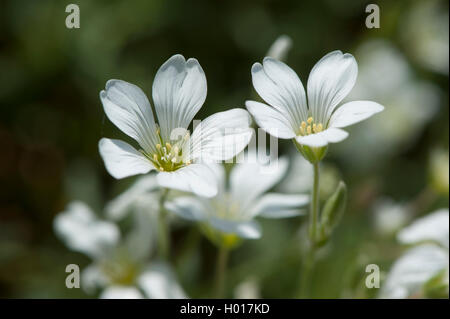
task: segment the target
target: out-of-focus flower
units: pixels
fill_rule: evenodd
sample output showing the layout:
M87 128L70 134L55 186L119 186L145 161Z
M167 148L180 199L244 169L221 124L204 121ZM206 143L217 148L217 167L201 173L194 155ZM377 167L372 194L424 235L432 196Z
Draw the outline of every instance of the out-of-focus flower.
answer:
M444 297L448 297L449 277L449 213L448 209L441 209L427 216L420 218L404 229L398 235L398 239L401 243L411 245L419 245L410 249L394 263L381 290L380 298L403 298Z
M87 293L94 293L97 289L101 289L100 298L184 298L185 294L176 281L168 265L161 262L148 263L152 248L153 236L151 230L151 214L134 213L135 221L134 229L126 238L122 238L117 225L109 221L99 219L89 207L82 202L75 201L69 204L65 211L56 216L54 223L55 232L66 244L70 249L87 255L92 259L92 263L83 270L81 286Z
M269 49L269 50L266 55L280 61L284 61L285 60L288 53L292 46L292 40L289 36L285 35L280 35L274 42Z
M429 164L430 180L432 188L437 192L444 195L449 195L449 152L441 149L436 149L432 151Z
M350 94L348 99L357 99L365 97L379 101L385 106L385 110L379 116L353 127L349 130L356 135L351 144L347 143L341 143L335 148L335 152L354 168L366 168L390 157L408 147L421 133L423 129L438 109L439 101L439 91L434 85L414 78L412 70L401 53L392 46L388 41L374 40L365 43L357 49L356 54L359 61L359 74L357 83ZM376 151L355 152L355 149L376 149Z
M340 51L333 51L322 58L313 68L308 78L307 95L297 74L286 64L270 57L264 59L263 64L255 63L252 67L252 79L254 88L258 93L269 105L253 101L247 101L246 106L260 127L273 136L285 139L294 139L300 146L319 147L324 147L331 143L340 142L349 135L342 128L357 123L383 110L383 106L372 101L355 101L347 103L337 109L338 105L350 91L355 83L358 71L356 61L351 54L344 54Z
M374 225L376 230L380 235L387 236L392 235L400 229L405 226L409 219L407 205L400 203L395 203L392 199L384 198L377 201L374 206Z
M258 282L255 278L249 278L237 285L235 289L234 290L234 298L239 299L257 299L261 298L260 291L260 286Z
M207 118L196 127L191 138L187 129L190 123L205 101L207 90L206 78L198 61L192 58L187 60L181 55L174 55L160 67L154 79L152 93L159 126L155 122L150 103L143 91L135 85L119 80L109 80L106 84L106 89L99 93L107 117L122 131L137 141L141 148L139 151L127 143L120 140L102 138L99 142L99 150L108 171L115 178L122 178L138 174L144 174L154 170L158 171L157 178L158 184L162 187L192 192L198 195L210 197L218 193L212 173L203 162L230 159L246 147L252 135L251 118L246 110L237 108L224 112L217 113Z
M433 242L449 249L449 213L448 209L441 209L431 214L421 218L412 223L412 224L398 233L398 240L404 244L417 244L425 242Z
M449 69L449 14L444 1L434 0L416 2L404 16L400 30L406 46L414 59L423 66L433 71L448 75Z
M307 204L309 199L308 195L288 195L276 193L265 193L279 182L286 172L288 162L284 157L273 163L261 163L256 160L256 153L250 153L247 162L236 164L231 171L229 181L229 188L226 184L226 173L223 165L217 164L213 167L219 188L217 196L209 199L194 197L179 197L166 205L168 209L183 218L200 222L207 237L219 245L233 246L241 238L255 239L261 237L261 229L259 224L255 221L255 217L278 218L295 216L301 213L299 207Z

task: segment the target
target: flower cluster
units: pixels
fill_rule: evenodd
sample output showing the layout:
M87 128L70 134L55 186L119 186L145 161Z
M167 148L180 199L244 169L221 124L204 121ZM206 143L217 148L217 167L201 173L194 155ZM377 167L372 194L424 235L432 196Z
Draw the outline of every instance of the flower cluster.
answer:
M99 150L107 170L116 179L147 173L124 193L106 205L107 220L101 220L82 202L71 203L55 220L55 230L71 249L87 254L94 262L84 271L85 287L103 287L102 297L165 298L185 296L170 268L170 223L175 216L197 223L203 233L219 250L217 269L217 296L223 296L223 291L227 254L245 239L256 239L262 236L261 225L256 221L256 217L275 218L295 217L303 214L303 207L311 203L309 224L312 258L316 249L327 242L345 209L346 189L344 182L337 182L319 215L319 163L326 154L328 144L343 141L349 135L342 128L363 120L383 110L382 105L369 101L355 101L338 106L356 83L357 63L351 54L334 51L326 55L314 66L308 79L307 94L299 78L291 68L277 59L284 57L292 42L287 36L276 42L262 64L256 62L251 69L254 88L267 104L249 100L245 104L247 109L237 108L211 115L199 123L194 123L192 135L188 127L206 100L207 84L204 71L195 58L186 59L178 53L167 60L156 73L152 89L153 108L148 98L139 87L121 80L109 80L100 95L105 113L112 123L137 143L137 148L121 140L102 138L99 142ZM311 195L278 193L271 190L285 178L289 163L287 158L276 159L259 156L262 150L251 149L243 153L253 136L252 117L263 130L277 138L291 139L305 159L313 164L313 170L308 170L308 177L290 176L304 180L312 187ZM135 219L132 235L123 239L117 223L131 212ZM241 162L225 166L221 163L239 155ZM153 242L158 244L158 256L153 258Z

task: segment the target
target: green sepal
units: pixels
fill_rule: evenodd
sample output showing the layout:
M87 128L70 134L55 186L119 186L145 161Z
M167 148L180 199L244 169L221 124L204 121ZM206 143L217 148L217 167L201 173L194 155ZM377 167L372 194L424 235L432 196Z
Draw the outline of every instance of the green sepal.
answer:
M328 148L328 146L318 147L312 147L300 144L294 139L293 140L293 141L296 147L305 159L312 163L313 164L320 162L325 156L327 152Z
M205 236L215 245L219 248L224 248L228 250L231 250L239 246L243 242L242 238L237 235L233 233L227 233L217 230L206 223L200 223L200 229Z

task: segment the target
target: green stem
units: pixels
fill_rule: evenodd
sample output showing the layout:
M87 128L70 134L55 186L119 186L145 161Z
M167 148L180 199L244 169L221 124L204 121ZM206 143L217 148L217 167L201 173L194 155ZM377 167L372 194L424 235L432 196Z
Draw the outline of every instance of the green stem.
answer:
M159 225L158 230L158 251L161 259L165 260L169 260L170 250L170 239L168 230L167 219L167 212L164 206L166 200L170 189L163 188L161 196L159 202L159 216L158 221Z
M306 253L304 257L304 260L302 268L301 277L300 289L299 294L299 298L303 298L301 299L308 298L310 295L311 275L311 271L314 264L315 252L315 247L311 246Z
M314 177L310 208L309 234L311 245L314 246L316 242L317 236L316 238L319 203L319 163L313 163L314 173Z
M225 285L226 273L227 263L228 259L229 251L228 249L224 247L220 247L218 253L217 257L216 272L216 298L224 298Z
M310 294L311 272L314 265L315 260L315 256L318 226L317 226L319 211L319 163L313 163L314 174L314 178L312 191L311 198L310 208L309 225L309 246L307 251L304 257L304 263L302 269L300 290L299 297L302 298L307 298Z

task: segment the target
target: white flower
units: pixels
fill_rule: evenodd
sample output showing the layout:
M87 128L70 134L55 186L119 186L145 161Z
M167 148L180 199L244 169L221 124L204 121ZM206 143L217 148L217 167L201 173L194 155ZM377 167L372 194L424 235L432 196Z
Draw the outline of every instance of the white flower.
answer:
M412 224L398 233L398 240L404 244L417 244L425 242L433 242L439 244L444 247L449 248L449 209L441 209L431 214L421 218L412 223Z
M66 244L70 249L87 255L94 261L82 271L81 286L87 293L92 293L99 287L102 291L99 297L104 298L185 298L185 294L176 281L168 265L158 262L147 263L152 250L153 236L151 230L151 214L134 213L134 229L126 238L122 238L119 229L115 223L98 219L90 208L82 202L71 202L65 211L56 216L54 223L55 232Z
M205 101L207 90L205 75L198 61L192 58L187 60L181 55L174 55L160 67L154 79L152 93L155 109L159 122L159 127L155 122L150 103L143 91L134 85L120 80L109 80L106 84L106 89L99 93L107 117L122 131L137 141L141 148L139 151L124 141L102 138L99 143L99 150L108 171L115 178L122 178L138 174L144 174L154 170L158 171L157 179L159 186L191 192L204 196L213 196L218 192L211 172L203 161L225 160L231 158L244 149L251 138L252 130L249 126L252 120L246 110L237 108L224 112L217 113L209 117L196 127L191 138L189 135L188 126Z
M349 135L342 128L359 122L383 110L383 106L371 101L355 101L347 103L337 109L338 105L350 91L355 83L357 75L357 64L353 56L348 53L344 54L340 51L333 51L322 58L313 68L309 76L306 94L302 83L297 75L289 66L275 59L268 57L264 59L263 64L255 63L252 67L252 79L255 90L269 105L253 101L247 101L246 106L260 127L273 136L284 139L294 139L298 144L313 147L323 147L331 143L340 142Z
M214 165L215 176L220 189L215 198L179 197L166 204L168 209L183 218L200 222L226 235L233 234L243 238L255 239L261 237L261 230L259 224L253 219L258 216L269 218L278 218L295 216L300 214L299 207L308 203L309 197L305 195L288 195L276 193L265 193L278 183L285 174L288 163L285 158L281 158L276 162L261 164L255 160L236 164L231 171L229 181L229 187L226 186L226 173L224 167L219 164Z
M437 281L432 283L438 287L444 287L448 296L449 253L449 213L448 209L442 209L424 217L420 218L404 229L398 235L398 240L402 243L410 245L414 244L419 245L410 249L394 263L383 285L380 295L383 298L395 298L424 297L425 293L424 289L427 284L434 279Z

